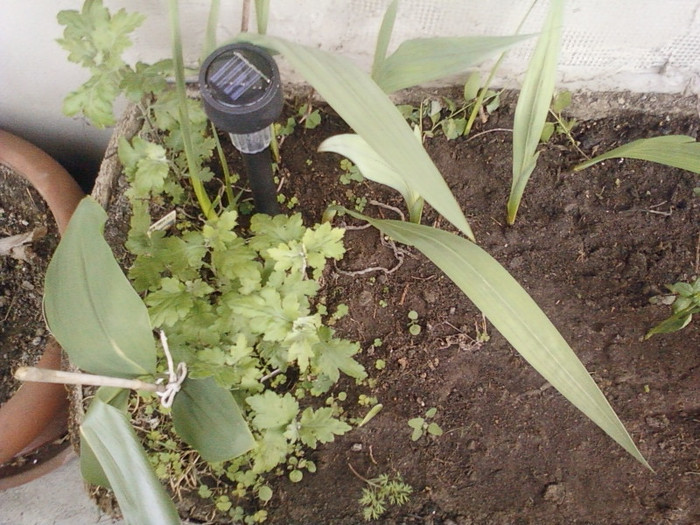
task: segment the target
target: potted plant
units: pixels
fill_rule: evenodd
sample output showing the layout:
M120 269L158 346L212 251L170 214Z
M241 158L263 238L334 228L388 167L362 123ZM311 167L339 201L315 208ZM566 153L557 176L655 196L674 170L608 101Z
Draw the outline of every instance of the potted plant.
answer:
M6 463L18 455L31 452L59 437L66 430L68 401L65 387L61 385L38 383L30 383L22 386L0 409L0 464ZM0 162L28 181L46 201L58 225L59 233L63 233L76 206L83 195L77 183L64 168L47 154L32 144L8 132L0 130ZM60 465L69 451L65 450L57 456L39 465L35 469L0 480L0 487L5 488L28 481ZM47 345L36 367L58 370L61 366L61 348L52 340Z
M112 94L121 89L141 101L144 85L158 94L158 100L145 106L146 131L140 136L121 138L118 150L130 186L127 191L133 210L132 229L127 242L136 257L129 276L149 308L150 322L169 333L180 358L198 372L231 389L241 411L247 414L258 454L249 460L253 467L247 470L240 462L222 474L255 493L263 503L273 495L257 474L275 468L283 460L265 463L265 458L291 445L324 442L345 431L332 409L300 412L299 401L309 391L327 392L329 379L338 378L340 371L360 379L364 374L352 358L357 351L347 347L331 357L344 365L324 370L324 353L314 346L325 335L317 314L302 300L282 301L291 295L291 278L310 283L317 269L310 261L342 254L330 227L307 230L288 224L289 219L259 217L251 221L253 232L268 239L242 240L236 229L238 217L234 198L208 199L204 184L212 176L207 163L216 148L217 135L211 135L198 102L186 99L175 3L172 2L176 90L169 90L163 75L172 64L126 66L116 52L129 44L125 35L108 59L109 71L101 70L69 37L90 42L89 24L72 25L64 43L92 68L96 78L69 99L69 110L89 114L93 108L80 105L86 94L105 96L97 87L108 84ZM324 147L350 157L367 177L397 189L404 195L412 222L379 220L335 207L330 213L346 213L365 220L400 242L419 247L487 314L494 324L540 372L639 461L647 464L580 362L532 300L499 264L473 243L454 234L419 224L424 198L468 238L474 237L464 215L408 126L383 92L409 85L417 79L404 80L418 59L424 59L428 73L466 67L445 57L433 69L435 41L412 43L386 58L386 44L397 3L392 3L382 30L373 80L342 59L278 39L259 35L241 35L241 39L283 53L357 133L327 142ZM140 344L119 345L124 356L112 359L111 375L155 376L153 341L137 295L129 291L128 311L139 312ZM202 218L200 225L180 224L182 237L165 235L173 222L154 222L149 202L176 204L183 198L182 187L174 185L171 174L180 182L190 180ZM103 217L92 204L86 204L63 254L97 253ZM99 413L88 422L88 441L96 446L111 424L127 429L126 419L105 408L112 403L123 415L127 404L122 392L104 391L97 404ZM274 378L286 379L286 373L299 375L310 381L293 394L273 391L251 392ZM214 313L244 319L244 325L231 319L237 329L212 335L201 329L207 323L217 325ZM100 336L93 336L90 341L67 344L89 372L96 367L85 355ZM521 151L522 169L515 184L520 196L536 154ZM218 346L222 339L241 334L239 355L230 356ZM117 479L123 491L127 480L114 461L107 475L113 486ZM150 362L129 370L137 347L144 348ZM100 2L88 2L82 16L104 16ZM219 507L237 519L243 517L235 506L222 500ZM139 21L119 12L121 27L131 30ZM112 118L109 103L93 115L104 123ZM512 38L493 43L492 52L521 39ZM309 430L319 419L328 427L316 435ZM172 255L194 255L184 267ZM62 16L67 24L81 15L73 11ZM71 321L54 317L56 331ZM223 292L204 277L222 280ZM122 280L110 262L111 281ZM300 480L301 469L294 467L289 476ZM577 381L561 381L562 369ZM226 348L236 348L238 339L227 339ZM110 255L105 251L101 259L106 269ZM252 381L242 372L247 368L258 381ZM76 283L88 276L82 273L70 279ZM250 522L263 519L258 513L248 516ZM265 365L250 367L249 357ZM241 264L227 267L229 256ZM91 426L98 421L109 421L106 427ZM285 319L280 327L273 319Z

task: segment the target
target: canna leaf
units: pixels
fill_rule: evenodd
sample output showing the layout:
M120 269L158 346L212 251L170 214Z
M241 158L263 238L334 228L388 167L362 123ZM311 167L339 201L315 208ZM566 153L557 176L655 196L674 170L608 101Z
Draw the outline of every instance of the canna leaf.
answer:
M416 247L444 272L486 316L494 326L535 369L564 396L643 465L650 468L610 405L585 368L555 327L530 296L500 264L476 244L449 232L426 226L398 221L374 219L346 210L350 215L365 220L396 241Z
M415 136L399 111L371 78L346 59L320 50L295 44L279 38L244 33L241 39L283 54L297 72L301 74L372 149L378 153L387 164L404 178L407 185L413 188L443 216L469 237L473 239L473 233L459 205L441 175L422 146L416 143Z
M85 440L81 439L80 446L80 468L83 479L88 483L99 486L111 488L109 481L95 454ZM117 409L125 415L128 405L129 391L121 388L107 387L102 386L97 390L95 397Z
M172 409L173 424L177 433L182 439L199 452L203 459L209 462L218 462L233 459L252 449L255 442L238 405L229 391L217 385L214 379L210 377L203 379L186 379L180 392L176 394Z
M91 373L121 377L130 377L155 373L156 354L152 331L146 307L123 273L102 235L107 215L99 204L88 196L80 202L46 272L44 312L51 331L76 366Z
M615 158L632 158L654 162L690 171L700 175L700 143L690 136L680 135L670 135L643 139L639 139L614 149L576 166L573 171L580 171L604 160Z
M267 31L269 16L270 0L255 0L256 19L257 25L257 32L264 35Z
M81 440L93 451L109 482L116 496L127 524L157 523L162 524L179 524L180 520L176 509L158 480L143 449L125 414L118 409L97 398L93 402L80 429Z
M525 187L536 165L538 155L536 149L542 135L554 91L556 70L560 45L564 0L552 0L549 13L529 64L515 110L513 129L513 180L507 207L507 221L511 226L515 220Z

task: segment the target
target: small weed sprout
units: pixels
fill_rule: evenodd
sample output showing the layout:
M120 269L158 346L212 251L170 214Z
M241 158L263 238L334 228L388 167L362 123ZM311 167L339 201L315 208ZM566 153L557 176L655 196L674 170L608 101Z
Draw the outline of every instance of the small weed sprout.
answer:
M409 320L408 325L408 330L411 335L416 336L420 334L423 328L418 324L418 314L414 309L408 312L407 316Z
M417 441L424 435L440 436L444 433L440 426L436 423L428 420L434 418L437 413L437 407L432 407L425 412L425 417L418 417L408 420L408 426L413 429L411 437L411 441Z
M468 121L467 114L475 110L475 105L478 101L480 106L476 110L481 117L481 121L485 122L489 114L493 113L500 105L500 93L492 90L486 90L480 100L478 100L480 78L478 74L472 74L465 83L461 100L455 100L447 97L429 98L422 101L421 105L417 107L407 104L397 106L403 117L415 127L419 128L422 132L422 137L433 138L440 130L448 141L469 135L471 130Z
M364 178L358 168L348 159L345 158L340 161L340 168L344 171L340 176L340 181L343 185L347 185L354 181L355 182L362 182Z
M310 130L316 128L321 122L321 115L319 110L314 108L309 104L303 104L299 109L297 114L299 118L299 124L303 124L304 128Z
M554 118L554 122L545 122L540 139L542 143L548 142L553 136L564 135L581 156L585 158L590 158L586 153L581 150L578 143L572 134L573 129L577 126L578 122L575 118L566 119L561 113L571 105L572 95L570 91L562 91L555 96L549 110L549 114Z
M672 305L673 314L669 317L648 331L644 338L645 340L656 334L667 333L671 333L683 329L691 322L693 314L700 313L700 277L697 277L694 282L678 282L672 285L666 285L673 295L661 295L653 297L649 300L654 304Z
M413 492L413 488L408 484L404 482L399 473L392 477L387 474L383 474L373 479L366 479L359 476L367 485L362 491L362 496L359 501L363 511L363 516L366 521L375 520L379 519L387 510L387 505L401 506L408 502L410 494Z

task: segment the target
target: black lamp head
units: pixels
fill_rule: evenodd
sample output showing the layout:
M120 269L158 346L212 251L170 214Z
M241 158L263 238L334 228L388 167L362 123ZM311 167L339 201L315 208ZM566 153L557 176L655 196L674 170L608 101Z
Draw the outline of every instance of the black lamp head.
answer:
M268 52L261 48L248 43L234 43L219 48L207 57L200 70L199 83L206 113L212 122L220 129L236 135L255 133L269 126L281 115L283 100L279 71L274 60Z

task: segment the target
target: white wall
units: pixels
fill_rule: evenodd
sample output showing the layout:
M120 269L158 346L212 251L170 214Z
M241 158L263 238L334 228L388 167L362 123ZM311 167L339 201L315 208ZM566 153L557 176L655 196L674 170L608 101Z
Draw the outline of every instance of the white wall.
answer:
M608 90L700 94L700 0L568 0L560 65L559 86L571 89ZM63 31L54 18L60 9L80 9L83 0L1 0L0 5L0 127L16 132L37 143L69 165L97 158L110 132L91 129L79 119L69 119L61 115L61 99L86 78L79 66L67 62L65 53L55 41ZM272 0L268 33L349 56L364 68L369 68L377 31L388 0ZM401 0L391 50L403 39L423 36L489 35L512 34L532 0ZM104 0L110 8L140 11L149 17L137 33L134 46L128 53L129 60L153 60L170 55L169 31L165 0ZM180 0L180 6L187 59L193 65L198 57L208 11L209 0ZM498 85L516 88L525 67L530 46L512 50L499 73ZM222 42L234 36L240 28L242 0L223 0L219 37ZM537 32L546 12L547 2L539 0L522 32Z

